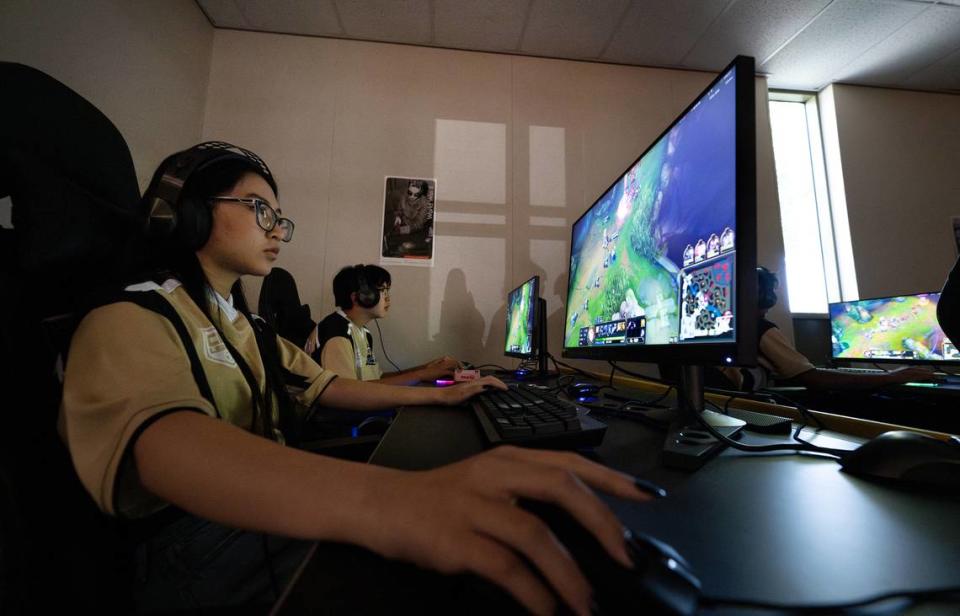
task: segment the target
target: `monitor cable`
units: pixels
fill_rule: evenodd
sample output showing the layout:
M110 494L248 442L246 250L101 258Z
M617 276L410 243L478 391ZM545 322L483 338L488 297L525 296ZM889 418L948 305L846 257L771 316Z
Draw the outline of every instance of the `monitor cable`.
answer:
M675 388L675 384L662 379L645 375L628 370L618 365L613 361L608 361L612 368L629 376L642 379L656 382L667 386L667 389L660 395L650 400L635 400L624 403L624 408L631 406L638 406L643 407L650 406L654 406L660 403L668 397Z
M792 436L796 443L792 444L757 445L748 445L732 439L720 433L703 418L701 413L693 413L702 428L711 434L714 438L730 447L741 451L752 452L762 452L783 451L817 453L823 454L842 459L853 450L848 450L817 446L801 438L800 434L805 424L798 425ZM723 408L709 400L705 402L722 412Z
M384 356L387 360L398 372L402 372L402 369L396 364L392 360L389 356L385 347L381 328L379 324L379 319L373 319L377 327L380 341Z

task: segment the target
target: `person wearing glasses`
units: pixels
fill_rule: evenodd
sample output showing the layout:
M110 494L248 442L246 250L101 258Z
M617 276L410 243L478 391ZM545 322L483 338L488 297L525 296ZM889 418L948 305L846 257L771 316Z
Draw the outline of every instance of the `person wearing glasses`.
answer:
M342 268L333 279L333 288L336 310L320 321L305 345L305 349L321 366L343 377L394 385L412 385L451 376L461 364L453 357L443 356L415 368L384 374L373 351L373 336L366 326L371 320L386 318L390 307L391 276L387 270L378 266L360 264Z
M67 360L58 426L78 476L99 509L121 520L135 551L130 578L136 604L131 611L180 613L241 607L264 614L311 552L311 541L354 544L374 553L445 573L474 573L496 583L533 613L553 613L559 600L581 615L589 613L591 590L582 573L545 524L516 506L518 499L534 498L566 508L618 562L630 566L623 526L592 489L639 501L652 497L635 479L574 454L501 447L434 470L410 472L328 457L290 447L286 419L295 399L306 410L317 405L363 411L424 404L457 405L486 388L506 388L492 376L446 388L402 387L342 378L316 364L302 349L264 330L245 304L241 276L266 276L293 235L294 224L281 213L275 179L258 156L229 144L215 144L240 154L195 166L184 164L201 146L171 156L156 170L144 202L172 206L151 208L151 221L176 221L148 242L151 277L126 287L120 299L88 311L73 335Z

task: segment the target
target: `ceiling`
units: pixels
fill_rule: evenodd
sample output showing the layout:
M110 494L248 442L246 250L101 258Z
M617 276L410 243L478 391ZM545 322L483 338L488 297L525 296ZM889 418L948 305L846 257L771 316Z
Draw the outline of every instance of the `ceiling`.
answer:
M214 27L395 43L632 65L719 71L738 53L756 57L757 71L768 76L771 88L817 91L834 82L955 93L960 94L960 0L196 0Z

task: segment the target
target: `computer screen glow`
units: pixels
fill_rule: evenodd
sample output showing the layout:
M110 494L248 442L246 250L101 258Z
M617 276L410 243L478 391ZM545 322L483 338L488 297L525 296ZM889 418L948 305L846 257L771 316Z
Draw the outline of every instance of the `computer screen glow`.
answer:
M830 303L831 339L833 359L879 361L922 362L960 362L960 353L940 328L936 315L939 293L923 293L911 295Z
M573 226L564 340L564 348L689 344L736 341L735 289L736 273L736 68L731 68L637 161L627 169Z

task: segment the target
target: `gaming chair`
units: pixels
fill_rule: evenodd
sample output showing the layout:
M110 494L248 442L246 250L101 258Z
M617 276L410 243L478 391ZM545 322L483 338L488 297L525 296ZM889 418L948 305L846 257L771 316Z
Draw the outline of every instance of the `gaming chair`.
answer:
M301 303L296 283L291 274L282 268L274 267L263 280L258 303L258 313L278 334L302 348L310 334L316 326L316 322L311 319L309 306Z
M0 62L0 198L10 197L13 229L0 228L0 342L3 426L0 430L0 614L95 610L98 614L132 611L130 568L117 521L102 514L82 487L55 427L61 395L60 377L70 336L92 292L102 285L116 284L138 265L137 231L142 227L137 179L128 146L112 122L81 96L48 75L24 65Z

